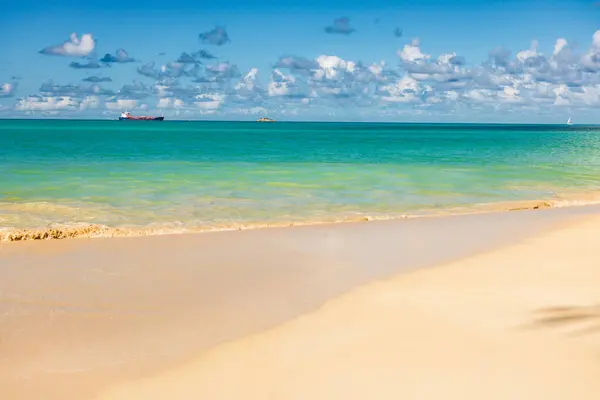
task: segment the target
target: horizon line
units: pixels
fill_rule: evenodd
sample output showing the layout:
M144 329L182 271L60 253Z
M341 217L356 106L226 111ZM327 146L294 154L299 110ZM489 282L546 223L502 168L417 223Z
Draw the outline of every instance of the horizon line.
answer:
M446 122L424 121L363 121L341 120L337 121L327 120L276 120L275 123L327 123L368 124L394 124L417 125L530 125L559 126L584 127L600 127L600 123L580 124L567 125L566 123L542 123L520 122ZM123 122L116 119L84 118L46 118L42 117L38 118L8 118L0 117L0 121L72 121ZM236 123L257 122L256 119L242 120L196 119L166 119L162 121L139 121L143 123L150 123L154 122L156 124L174 122L222 122Z

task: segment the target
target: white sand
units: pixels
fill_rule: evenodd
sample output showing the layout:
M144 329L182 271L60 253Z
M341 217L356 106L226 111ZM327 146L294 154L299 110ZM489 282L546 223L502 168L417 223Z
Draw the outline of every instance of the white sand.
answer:
M576 307L565 314L589 313L589 322L598 324L598 310L576 308L600 303L598 266L600 262L598 207L577 208L489 214L194 235L31 242L0 244L0 399L20 400L157 399L191 399L392 398L423 398L584 399L600 375L597 368L600 349L595 331L573 338L560 331L571 325L525 329L539 308L563 306ZM588 219L587 226L564 227Z
M437 399L570 400L599 399L600 385L600 216L572 226L552 231L523 243L435 268L416 272L355 290L328 303L319 310L271 330L219 346L186 365L149 378L117 386L99 396L101 400L168 399ZM543 316L555 318L561 322L533 325L534 321Z

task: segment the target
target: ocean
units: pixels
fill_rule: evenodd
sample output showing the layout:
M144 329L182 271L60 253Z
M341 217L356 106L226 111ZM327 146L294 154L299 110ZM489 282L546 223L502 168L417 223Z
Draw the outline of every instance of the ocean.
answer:
M0 232L20 230L65 230L91 234L83 228L91 225L104 228L103 232L164 233L386 218L465 212L505 207L507 203L541 200L563 205L600 201L600 127L523 125L347 123L287 122L266 123L244 122L163 121L0 120Z

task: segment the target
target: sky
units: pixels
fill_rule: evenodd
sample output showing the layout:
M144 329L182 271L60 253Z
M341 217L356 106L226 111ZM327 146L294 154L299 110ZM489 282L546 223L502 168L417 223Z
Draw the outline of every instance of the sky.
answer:
M318 1L228 0L223 2L135 0L126 1L98 0L25 1L5 0L0 18L0 118L117 118L125 109L135 115L163 115L168 119L251 120L265 116L280 120L564 123L571 116L575 123L600 123L600 3L584 0L503 0Z

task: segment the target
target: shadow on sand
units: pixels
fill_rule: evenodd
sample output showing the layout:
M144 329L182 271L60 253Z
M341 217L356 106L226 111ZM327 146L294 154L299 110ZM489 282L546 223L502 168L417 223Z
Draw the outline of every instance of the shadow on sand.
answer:
M534 312L534 320L532 324L532 328L570 328L570 335L580 335L600 333L600 304L586 306L565 306L542 308Z

